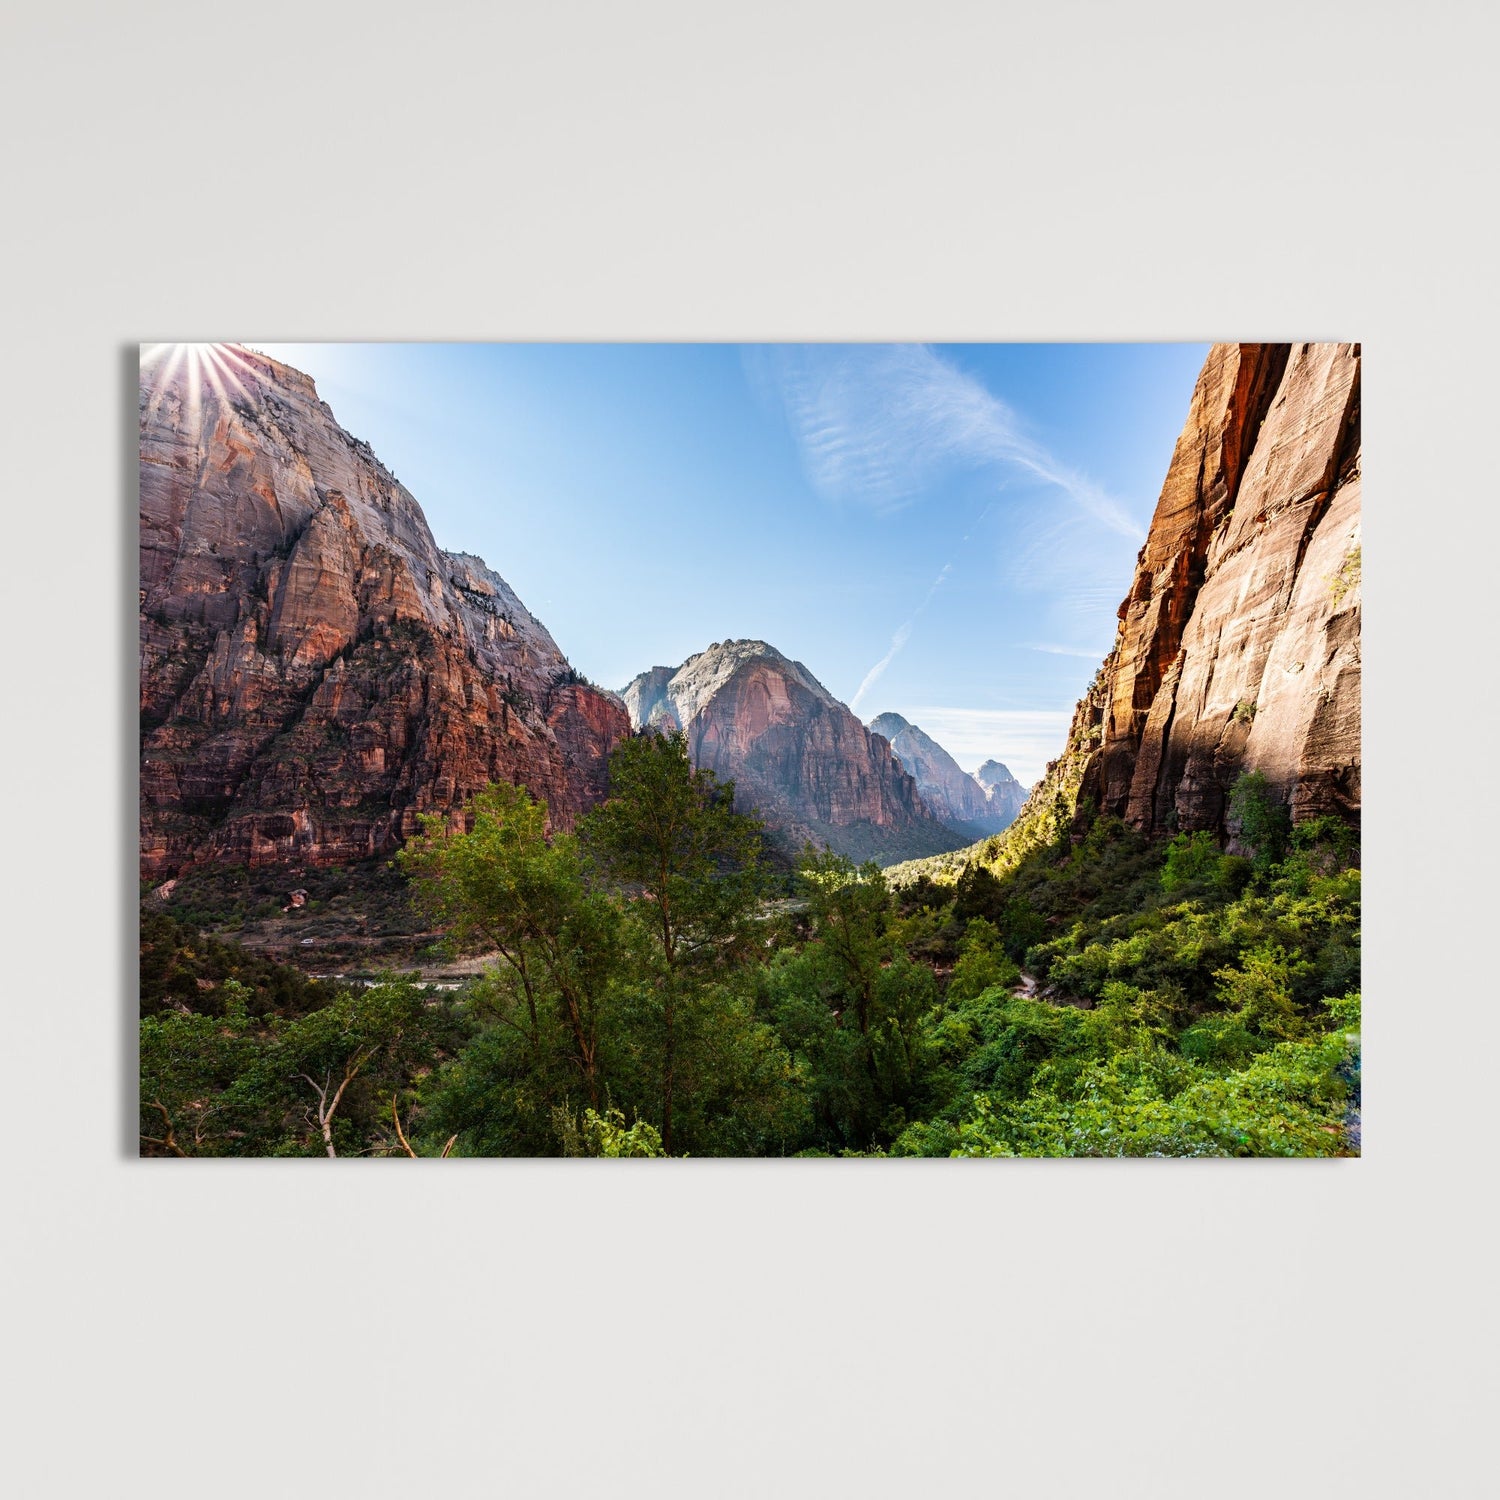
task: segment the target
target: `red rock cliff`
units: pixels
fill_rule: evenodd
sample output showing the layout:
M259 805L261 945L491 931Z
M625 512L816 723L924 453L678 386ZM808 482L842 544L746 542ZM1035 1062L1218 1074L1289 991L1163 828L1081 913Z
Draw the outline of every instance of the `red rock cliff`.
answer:
M1200 375L1128 597L1121 606L1119 636L1105 667L1097 753L1083 779L1082 793L1146 831L1221 827L1230 788L1243 771L1261 770L1301 819L1328 811L1356 819L1360 808L1360 348L1350 344L1250 345L1215 345Z
M482 560L438 549L417 503L363 444L341 429L305 374L236 346L217 346L211 355L166 357L143 365L140 392L141 857L143 874L160 875L203 861L341 863L388 852L415 828L418 812L452 812L490 780L516 781L547 801L553 822L563 827L604 794L608 752L630 726L620 700L580 682L546 629Z

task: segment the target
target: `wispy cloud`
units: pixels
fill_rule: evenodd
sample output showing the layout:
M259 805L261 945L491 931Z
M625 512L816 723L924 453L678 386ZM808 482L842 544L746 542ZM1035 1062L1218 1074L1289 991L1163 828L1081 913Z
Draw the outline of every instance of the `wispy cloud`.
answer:
M1027 433L1015 410L969 375L924 345L755 347L745 353L750 378L782 402L811 485L828 498L894 511L916 501L945 470L993 467L1001 478L1040 484L1059 493L1094 522L1139 542L1145 533L1124 507L1086 476L1059 461Z
M885 655L870 668L850 702L850 708L856 711L867 693L906 644L910 637L916 621L926 609L951 572L951 563L945 565L934 580L922 602L908 619L899 626L892 638L890 646Z
M1100 663L1108 653L1108 648L1099 649L1091 648L1077 648L1063 645L1036 643L1028 643L1026 649L1046 654L1086 658Z
M1039 779L1047 763L1063 751L1071 715L1068 711L1036 710L983 710L941 707L919 707L903 711L905 717L942 745L965 770L972 771L990 757L1003 762L1022 783L1029 786Z

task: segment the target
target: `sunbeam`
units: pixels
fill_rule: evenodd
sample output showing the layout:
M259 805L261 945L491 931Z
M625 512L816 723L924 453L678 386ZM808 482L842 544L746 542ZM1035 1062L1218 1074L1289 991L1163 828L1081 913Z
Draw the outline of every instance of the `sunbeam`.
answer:
M150 390L148 408L153 416L167 390L174 386L179 387L190 426L196 430L201 422L205 392L210 393L218 405L228 405L233 399L247 400L249 394L240 374L249 372L250 366L241 345L221 343L181 343L163 342L141 346L140 364L143 382Z

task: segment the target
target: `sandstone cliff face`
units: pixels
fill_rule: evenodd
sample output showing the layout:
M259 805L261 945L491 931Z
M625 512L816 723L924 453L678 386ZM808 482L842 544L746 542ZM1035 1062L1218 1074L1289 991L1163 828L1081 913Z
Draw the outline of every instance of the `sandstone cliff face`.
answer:
M1120 606L1116 643L1076 707L1066 742L1005 832L952 860L916 861L897 874L903 881L925 874L949 878L971 861L1001 872L1075 825L1078 808L1089 803L1153 835L1203 828L1233 835L1227 820L1229 794L1241 773L1260 770L1300 821L1329 812L1358 823L1361 790L1360 643L1360 350L1358 344L1215 345L1201 372L1129 594Z
M1107 685L1098 752L1085 777L1082 793L1145 831L1222 827L1230 788L1242 771L1261 770L1300 819L1331 811L1356 819L1360 808L1360 349L1350 344L1216 345L1204 366L1127 599L1115 648L1106 665Z
M982 838L1001 830L1015 814L1013 809L1005 816L992 801L989 791L976 777L966 774L946 750L918 727L894 713L884 713L868 723L871 731L888 739L903 768L912 775L925 802L943 823L969 839Z
M1026 801L1027 790L1002 763L992 759L983 763L975 774L975 778L986 792L991 816L998 821L998 827L1003 828L1013 821Z
M341 429L307 376L253 352L221 345L214 377L181 359L143 366L140 393L141 858L143 874L162 875L205 860L332 865L388 852L415 829L417 813L452 813L489 780L517 781L547 801L553 822L563 827L605 792L608 752L629 727L619 699L579 682L549 633L480 559L437 549L418 504L364 445Z
M761 641L726 641L689 659L679 669L656 667L636 678L622 693L635 725L682 728L694 763L736 783L736 803L757 809L768 824L793 844L809 839L855 858L901 858L955 848L963 842L936 818L882 736L872 734L802 666Z

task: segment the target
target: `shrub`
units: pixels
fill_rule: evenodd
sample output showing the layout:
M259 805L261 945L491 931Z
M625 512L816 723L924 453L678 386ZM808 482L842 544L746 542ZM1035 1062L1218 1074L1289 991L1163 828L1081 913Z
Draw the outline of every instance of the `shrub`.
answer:
M1240 775L1232 790L1230 800L1230 818L1242 843L1253 851L1255 869L1258 873L1265 871L1285 857L1291 825L1289 812L1261 771L1254 771Z
M1307 1023L1297 1010L1292 993L1293 980L1312 968L1305 960L1292 960L1280 944L1266 943L1243 954L1238 968L1226 968L1215 971L1219 997L1228 1010L1247 1027L1254 1029L1262 1035L1279 1039L1293 1039L1306 1033Z
M1178 1050L1187 1058L1217 1070L1233 1070L1242 1068L1270 1045L1265 1039L1249 1030L1238 1015L1219 1014L1202 1018L1178 1037Z
M1213 878L1219 862L1219 850L1211 834L1201 830L1193 833L1178 834L1168 846L1160 881L1163 890L1173 892L1186 885Z
M983 918L976 918L969 923L949 984L948 997L952 1002L974 998L993 987L1007 988L1019 982L1020 970L1007 955L1002 945L1001 934L993 924Z
M1254 874L1253 863L1242 856L1223 854L1217 861L1213 875L1213 882L1216 888L1232 897L1237 897L1247 888Z

